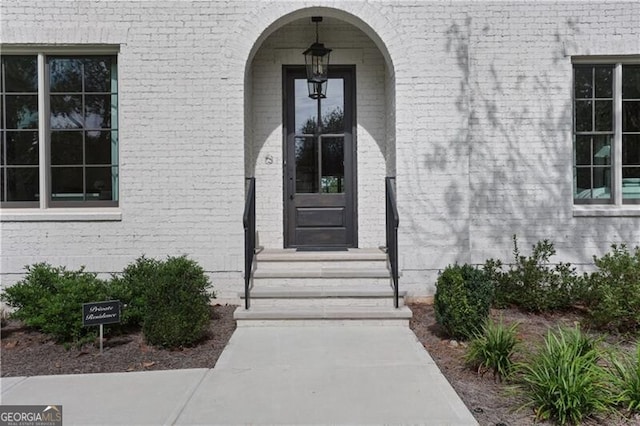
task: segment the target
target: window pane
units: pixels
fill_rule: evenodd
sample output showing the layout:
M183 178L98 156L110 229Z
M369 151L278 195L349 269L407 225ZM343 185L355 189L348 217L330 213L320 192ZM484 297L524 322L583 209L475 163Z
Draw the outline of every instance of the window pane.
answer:
M51 165L68 165L83 164L83 135L81 131L55 131L51 133Z
M624 199L640 199L640 167L623 167L622 172L622 193Z
M111 116L117 107L115 56L86 56L79 58L68 58L57 57L50 60L50 78L53 93L50 97L51 111L51 173L52 189L51 200L56 201L82 201L117 200L117 164L118 148L117 131L110 130L115 123L116 116ZM67 131L55 131L58 129L70 129Z
M6 164L11 165L35 165L39 164L38 131L22 131L18 132L12 131L6 131Z
M613 101L595 101L595 118L596 122L595 131L613 131L613 120L612 116L613 110Z
M577 165L591 165L591 136L582 135L578 135L574 138L576 138L575 152L575 159Z
M321 139L322 149L322 193L344 193L344 137L326 137Z
M86 187L87 189L86 200L112 200L113 195L112 186L112 167L88 167L86 170L86 180L87 178Z
M39 187L38 168L36 167L16 168L6 167L6 185L7 197L6 201L38 201L39 197Z
M111 165L112 161L111 157L112 151L112 132L108 131L89 131L85 133L86 164L96 164Z
M631 186L640 185L640 167L623 167L623 186Z
M71 58L49 58L49 65L50 91L55 92L71 93L76 92L82 92L82 60Z
M39 197L39 137L38 130L39 124L38 97L37 56L6 56L1 57L2 68L0 90L0 156L0 171L1 179L0 190L2 202L32 202L37 204Z
M611 171L610 167L580 167L576 169L576 185L574 197L577 199L611 199L611 191L610 182Z
M111 105L112 95L85 95L85 127L88 129L92 129L111 128Z
M51 100L51 112L50 117L52 129L60 129L83 128L82 102L81 96L58 95L50 96Z
M576 179L575 198L584 199L591 198L591 168L576 168Z
M51 186L52 188L51 201L81 201L84 199L83 192L83 171L82 167L51 167Z
M4 90L7 92L37 92L38 88L37 77L37 56L3 56L5 76L5 86Z
M576 99L583 98L592 98L592 67L576 67L574 75L574 85L575 97Z
M623 99L640 99L640 66L628 66L626 65L622 67L622 95Z
M596 135L593 138L594 147L593 145L593 154L594 156L592 164L597 165L607 165L611 164L611 137L608 135Z
M589 131L593 131L592 120L592 101L576 101L575 104L575 130L578 132Z
M640 165L640 135L623 135L622 142L622 165Z
M37 95L5 95L6 109L6 129L38 129L38 106Z
M613 83L613 69L610 67L595 67L595 98L611 98L613 95L612 89Z
M610 198L611 196L610 186L611 182L610 175L611 177L611 171L609 167L593 167L593 198Z
M622 122L623 132L640 132L640 101L624 101L622 106L623 112Z
M316 139L313 137L295 137L296 181L296 193L318 193L318 164Z
M111 92L111 65L113 58L109 57L93 57L84 59L84 67L85 89L86 92Z

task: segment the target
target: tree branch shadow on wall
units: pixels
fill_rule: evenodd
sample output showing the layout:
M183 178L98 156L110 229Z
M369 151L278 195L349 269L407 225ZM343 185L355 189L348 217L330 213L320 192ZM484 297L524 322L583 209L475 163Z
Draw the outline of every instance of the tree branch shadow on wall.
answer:
M463 26L453 22L447 32L446 50L454 54L461 76L455 101L459 117L455 134L447 140L429 140L430 151L415 165L425 169L417 174L418 180L406 183L415 186L411 193L420 194L419 182L432 173L463 173L468 168L468 183L456 177L451 179L445 193L446 211L438 213L439 204L427 198L414 197L412 210L424 212L446 227L435 232L452 236L458 253L454 256L458 262L481 262L490 257L511 261L512 235L517 234L522 247L529 247L539 240L550 239L558 251L558 256L553 260L590 263L592 256L607 251L611 243L627 240L632 218L573 218L573 159L571 90L567 90L571 77L571 62L566 50L575 46L574 36L580 33L579 24L566 20L566 29L555 29L554 43L549 46L549 62L553 66L540 72L524 69L514 77L501 78L500 56L487 66L469 54L472 23L469 17ZM432 238L434 229L410 216L404 218L412 231L410 243L423 247L438 245ZM469 162L452 169L451 157L465 159ZM492 29L485 26L479 38ZM522 102L514 103L514 96L521 96ZM566 84L558 81L558 75L567 79ZM489 76L488 80L480 80L480 76ZM456 219L442 220L443 216Z

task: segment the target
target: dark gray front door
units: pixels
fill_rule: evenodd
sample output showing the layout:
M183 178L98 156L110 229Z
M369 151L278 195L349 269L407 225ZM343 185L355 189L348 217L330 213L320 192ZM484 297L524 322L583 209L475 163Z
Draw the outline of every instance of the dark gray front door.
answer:
M355 213L356 188L355 175L356 154L354 137L355 113L355 67L330 67L326 98L316 100L309 98L304 69L300 67L284 67L284 115L286 163L284 168L285 230L285 246L303 248L357 247L357 223Z

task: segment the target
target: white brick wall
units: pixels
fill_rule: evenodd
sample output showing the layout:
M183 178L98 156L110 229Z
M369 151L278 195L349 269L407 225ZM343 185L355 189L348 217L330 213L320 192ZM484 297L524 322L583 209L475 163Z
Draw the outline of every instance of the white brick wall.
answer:
M542 238L554 239L560 259L585 264L614 242L640 243L640 211L633 217L574 217L572 201L571 88L571 55L640 55L640 2L567 2L279 1L35 1L5 0L0 3L0 42L6 45L119 45L121 200L122 221L101 222L0 222L1 284L15 282L25 265L41 260L101 272L117 271L143 253L155 257L188 253L212 274L220 295L228 298L241 288L244 177L254 170L259 183L258 219L262 245L282 246L282 201L281 64L298 62L310 38L300 39L302 19L321 14L335 22L331 32L321 31L323 41L335 49L335 58L357 64L359 245L376 247L383 241L383 176L396 173L401 222L400 238L403 287L415 294L431 294L436 273L450 262L481 262L489 256L509 258L511 234L518 234L523 250Z
M546 3L507 7L497 4L475 9L473 22L470 27L472 53L470 90L474 115L471 125L471 186L473 219L471 223L472 261L480 261L490 256L509 256L511 234L519 235L522 248L528 248L539 239L550 238L555 242L561 260L583 263L591 262L591 256L606 251L613 242L625 242L635 245L640 242L640 217L624 218L609 217L597 218L573 217L572 194L572 69L570 55L640 55L640 36L637 30L640 19L640 4L636 2L600 4L596 2L570 2L556 6L551 14Z

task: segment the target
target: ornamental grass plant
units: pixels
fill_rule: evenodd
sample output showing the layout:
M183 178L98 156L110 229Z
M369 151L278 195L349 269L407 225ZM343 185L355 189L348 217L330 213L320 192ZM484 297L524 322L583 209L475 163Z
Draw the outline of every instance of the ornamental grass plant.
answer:
M494 380L501 381L510 377L513 371L513 356L519 344L519 340L517 336L519 323L514 323L508 326L503 323L502 318L497 322L487 318L481 330L477 332L471 341L465 355L465 360L468 365L477 370L479 374L483 374L489 371L493 373Z
M597 342L584 334L578 328L572 329L560 328L556 331L550 330L541 345L524 361L517 364L518 380L516 391L523 399L522 408L532 408L537 420L550 420L562 425L569 424L578 424L587 418L610 411L615 402L607 370L600 364L601 358Z
M631 414L640 412L640 343L639 343L634 354L631 354L618 350L613 353L610 360L611 367L609 371L610 373L610 381L613 385L615 394L617 395L616 400L617 405L624 410L626 410Z

